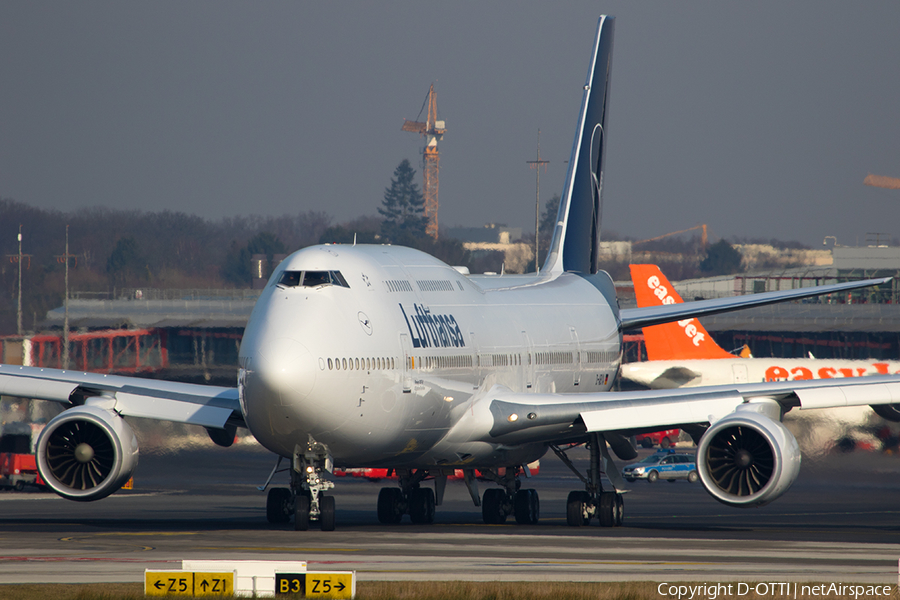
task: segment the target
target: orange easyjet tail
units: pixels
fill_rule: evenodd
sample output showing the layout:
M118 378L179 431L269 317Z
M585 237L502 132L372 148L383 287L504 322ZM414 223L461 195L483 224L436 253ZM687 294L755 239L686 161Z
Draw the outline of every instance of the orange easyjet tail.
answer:
M735 358L733 354L726 351L715 342L697 319L692 318L676 322L642 328L648 360L710 359ZM630 268L638 307L649 307L683 302L681 297L656 265L642 264L631 264Z

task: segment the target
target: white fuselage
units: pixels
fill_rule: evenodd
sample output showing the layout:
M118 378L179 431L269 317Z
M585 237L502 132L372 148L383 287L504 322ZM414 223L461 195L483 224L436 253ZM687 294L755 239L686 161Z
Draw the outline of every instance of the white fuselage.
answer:
M337 467L499 466L526 463L544 454L546 444L511 446L466 440L463 417L476 411L480 396L496 384L518 392L593 392L609 390L618 371L621 343L616 314L607 298L587 280L579 275L469 277L426 254L405 247L328 245L306 248L291 255L279 265L257 303L246 328L241 347L239 385L244 419L253 434L267 449L290 457L297 444L306 444L310 437L327 446ZM340 284L302 285L278 284L297 272L330 273Z

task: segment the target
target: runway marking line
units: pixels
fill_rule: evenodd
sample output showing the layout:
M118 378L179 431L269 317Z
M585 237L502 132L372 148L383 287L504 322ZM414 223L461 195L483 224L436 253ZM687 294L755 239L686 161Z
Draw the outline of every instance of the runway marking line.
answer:
M228 550L253 551L262 551L269 552L276 551L283 552L287 551L292 552L359 552L363 549L353 548L329 548L275 547L229 547ZM195 550L222 550L221 546L216 547L196 547Z
M848 515L852 516L861 515L879 515L883 514L892 515L900 513L900 511L894 510L882 510L880 511L847 511L813 512L785 513L771 515L766 515L766 519L789 518L803 516L819 516ZM651 515L629 514L629 518L638 519L658 520L661 519L683 519L696 518L697 515L676 514L668 515ZM703 518L732 518L734 515L720 514L703 515ZM544 520L554 520L552 519L541 519Z
M667 565L690 566L715 565L719 563L707 562L681 561L549 561L545 560L541 561L531 561L521 560L519 561L514 561L510 564L560 565L615 565L628 566L651 565Z
M70 542L87 541L95 537L101 537L120 536L124 537L139 536L149 536L158 535L166 537L171 536L182 536L199 535L199 532L171 532L149 533L105 532L107 533L96 533L77 536L70 536L59 538L59 541ZM151 546L144 546L143 549L155 549Z
M152 536L156 535L163 536L187 536L198 535L201 533L197 531L195 532L100 532L88 535L87 537L96 536ZM69 539L75 539L75 536Z
M0 562L111 562L134 563L172 563L176 561L162 559L154 560L125 558L103 557L74 557L26 556L0 556Z

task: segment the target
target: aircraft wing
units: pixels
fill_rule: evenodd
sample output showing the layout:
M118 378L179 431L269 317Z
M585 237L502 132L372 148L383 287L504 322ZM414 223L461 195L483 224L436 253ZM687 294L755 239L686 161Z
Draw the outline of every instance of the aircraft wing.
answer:
M687 318L707 316L751 307L768 305L794 299L798 299L840 292L883 284L891 280L891 277L834 284L747 295L649 307L625 309L620 309L620 330L627 330L676 321Z
M900 403L900 376L871 376L867 377L796 381L785 381L676 389L578 394L527 394L514 392L501 386L494 386L482 399L486 408L479 419L477 410L472 416L479 421L477 426L470 422L468 426L482 432L481 440L512 444L519 443L550 442L589 432L632 432L651 431L688 424L712 424L733 412L738 406L754 400L775 400L784 412L794 408L807 409Z
M109 402L105 407L123 416L139 417L198 425L220 429L227 424L244 426L237 389L94 373L0 364L0 394L19 397L52 401L73 405L83 404L87 398L100 398Z

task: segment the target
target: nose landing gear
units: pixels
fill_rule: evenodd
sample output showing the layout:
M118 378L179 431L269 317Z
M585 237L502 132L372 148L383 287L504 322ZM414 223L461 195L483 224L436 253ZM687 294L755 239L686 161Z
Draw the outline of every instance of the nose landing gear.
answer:
M324 478L324 473L333 470L331 458L325 446L315 441L311 438L305 447L296 446L294 451L291 474L291 490L295 500L294 504L295 530L300 531L308 530L311 522L318 521L322 531L333 531L335 527L335 502L333 496L325 496L324 492L335 487L334 483Z
M332 472L332 462L325 446L311 439L305 447L296 446L292 461L290 489L284 488L273 488L268 491L266 512L268 522L274 524L288 523L293 515L295 524L295 530L304 531L309 529L311 522L318 522L323 531L333 531L335 527L335 501L333 496L326 496L324 492L334 487L334 483L324 479L324 472ZM261 492L266 488L277 471L281 461L280 457L265 485L259 488Z

